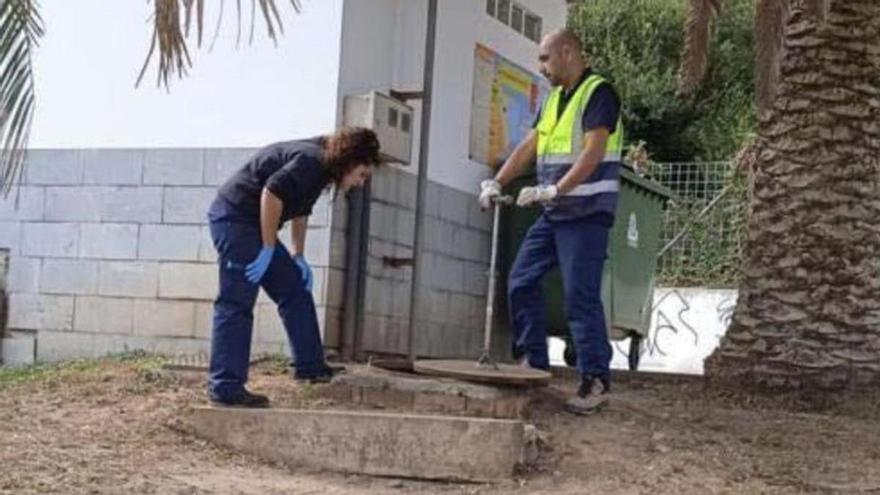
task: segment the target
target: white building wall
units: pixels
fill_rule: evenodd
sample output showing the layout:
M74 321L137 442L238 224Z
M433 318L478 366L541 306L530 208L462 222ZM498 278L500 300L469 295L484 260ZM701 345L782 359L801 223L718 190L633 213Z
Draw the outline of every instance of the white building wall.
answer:
M475 200L478 183L490 173L488 167L468 160L475 44L483 44L523 67L537 68L538 45L487 14L484 0L440 0L438 6L428 175L429 181L425 201L425 251L419 261L422 272L421 303L416 320L417 352L427 356L465 356L479 352L485 303L491 220L488 214L480 211ZM392 165L376 174L373 180L363 346L366 351L400 353L406 351L412 271L411 267L390 267L383 258L412 258L421 111L420 99L407 102L415 109L412 158L409 166ZM339 97L374 90L423 91L427 0L377 0L368 2L351 0L344 3ZM564 26L566 9L564 0L519 2L543 18L544 32ZM344 236L336 236L332 244L345 243Z
M438 36L444 41L439 46L435 68L435 99L437 103L432 110L431 147L431 179L469 193L476 191L480 180L489 176L489 167L470 161L468 157L471 116L473 77L473 53L476 42L486 46L519 65L534 72L538 72L538 45L485 13L485 1L458 0L449 2L442 2L437 26ZM542 17L545 33L565 26L566 10L564 1L533 0L520 3Z
M442 0L438 2L437 48L435 57L429 174L431 180L472 194L481 180L489 175L489 167L469 160L468 153L471 116L474 58L474 47L478 42L525 68L538 73L538 45L485 13L486 0ZM422 90L427 0L382 0L374 2L346 2L346 23L343 32L343 58L347 64L352 60L345 56L347 46L355 45L367 53L372 46L386 47L392 39L393 72L383 80L376 75L383 73L388 65L385 54L380 52L361 58L366 70L375 72L373 79L399 90ZM567 10L565 0L526 0L517 2L542 18L544 34L565 26ZM386 21L359 24L356 19L381 19L384 9ZM344 72L340 79L340 88L350 87L351 83ZM352 35L371 41L360 45L350 42ZM352 27L368 31L369 37L351 32ZM387 31L387 18L395 20L394 31ZM416 172L411 166L407 171Z

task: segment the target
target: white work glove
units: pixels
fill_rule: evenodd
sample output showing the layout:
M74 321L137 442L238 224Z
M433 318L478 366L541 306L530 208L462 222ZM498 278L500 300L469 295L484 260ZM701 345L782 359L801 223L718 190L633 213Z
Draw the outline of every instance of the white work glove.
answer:
M557 187L554 185L540 185L542 186L526 187L521 189L517 199L517 205L522 207L531 205L537 203L546 203L554 199L558 193Z
M500 183L493 179L488 179L481 182L480 186L481 188L481 192L478 200L482 209L484 210L489 209L493 206L492 203L493 198L495 198L501 195L501 187Z

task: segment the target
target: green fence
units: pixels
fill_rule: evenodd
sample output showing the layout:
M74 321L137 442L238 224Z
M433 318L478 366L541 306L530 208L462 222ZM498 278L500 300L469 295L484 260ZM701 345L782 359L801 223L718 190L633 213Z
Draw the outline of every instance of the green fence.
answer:
M651 163L646 174L675 192L677 198L667 206L663 229L663 246L685 229L687 233L660 257L658 265L658 285L677 286L734 287L738 279L746 219L747 203L746 181L744 175L736 171L732 162L697 162L693 163Z

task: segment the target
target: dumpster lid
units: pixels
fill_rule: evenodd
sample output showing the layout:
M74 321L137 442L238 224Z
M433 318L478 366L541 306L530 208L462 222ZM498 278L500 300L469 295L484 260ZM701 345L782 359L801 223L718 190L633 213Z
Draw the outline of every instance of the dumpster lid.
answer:
M632 167L624 163L621 163L621 178L637 186L652 192L663 197L664 199L669 200L675 199L675 195L673 191L659 183L650 179L643 177L636 173Z

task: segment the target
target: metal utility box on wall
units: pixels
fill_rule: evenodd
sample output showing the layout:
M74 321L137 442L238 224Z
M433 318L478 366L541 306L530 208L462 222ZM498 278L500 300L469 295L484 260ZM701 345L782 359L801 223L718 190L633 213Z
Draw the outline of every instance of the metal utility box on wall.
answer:
M344 101L343 118L345 125L365 127L375 131L381 144L381 150L388 160L405 164L409 164L411 155L413 123L413 109L400 101L376 91L372 91L366 94L346 96Z

